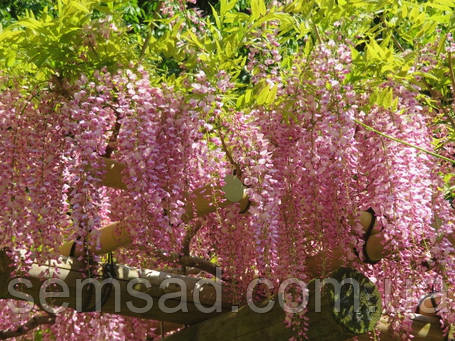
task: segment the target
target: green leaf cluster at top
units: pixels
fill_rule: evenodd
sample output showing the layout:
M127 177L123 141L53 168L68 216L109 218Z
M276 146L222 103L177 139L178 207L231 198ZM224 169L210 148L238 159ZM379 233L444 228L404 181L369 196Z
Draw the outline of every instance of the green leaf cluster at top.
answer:
M163 2L138 0L103 1L99 0L57 0L37 10L26 8L0 32L0 70L23 82L71 81L84 74L90 77L94 70L105 67L110 70L142 64L153 74L152 81L156 83L166 82L191 95L191 83L193 76L202 70L215 88L221 71L226 72L234 86L222 95L226 110L230 108L248 110L256 106L267 106L282 101L277 94L277 85L264 79L258 81L255 77L260 70L256 67L252 71L246 68L251 50L277 50L282 59L273 66L286 84L286 77L292 76L296 55L310 57L315 47L331 40L344 42L351 45L353 64L344 81L360 91L392 79L406 86L418 86L422 93L422 100L432 107L436 105L434 94L447 103L451 103L450 71L446 50L448 33L453 31L455 0L431 0L425 1L397 0L296 0L280 6L273 6L269 0L219 0L205 17L197 17L192 9L185 8L176 0L174 4L175 14L169 17L161 14L158 8ZM391 110L396 106L396 100L387 89L384 93L374 92L369 105L379 105ZM423 70L420 51L435 43L437 65L429 70ZM271 46L269 39L271 35L276 37L280 46ZM263 64L266 52L254 56ZM41 6L49 0L39 0Z
M275 100L273 85L267 89L265 83L253 84L251 80L256 71L248 72L245 67L248 62L248 51L262 43L267 43L268 35L277 35L280 45L277 49L282 57L279 68L285 73L292 67L293 57L297 52L309 56L316 45L332 40L349 42L352 46L353 68L345 80L360 89L365 81L380 83L387 79L395 79L406 84L416 84L425 89L430 87L439 91L443 97L449 93L449 82L447 77L448 65L444 57L445 35L453 30L455 0L404 1L388 0L296 0L282 6L272 6L269 0L219 0L206 17L193 20L194 14L190 9L182 8L176 1L174 17L165 17L158 12L160 1L126 0L118 1L76 0L34 0L40 5L34 9L23 7L17 21L9 14L8 24L0 33L0 69L22 78L26 76L45 81L52 77L71 80L83 73L89 75L97 68L115 69L140 62L157 74L157 82L165 81L183 86L183 80L202 69L215 85L218 72L222 70L228 73L235 86L234 92L225 95L228 101L242 107L249 107L254 104L267 105ZM441 63L428 73L413 68L419 60L419 51L429 44L440 41ZM14 7L0 7L1 14Z
M94 70L102 68L114 69L120 66L127 66L131 60L135 60L135 51L127 47L131 43L126 40L125 27L121 26L117 27L119 20L114 2L101 2L90 0L60 0L50 7L46 7L36 16L33 11L26 9L24 15L9 25L0 32L0 64L11 78L24 79L27 83L32 80L45 82L50 79L71 80L78 77L82 74L91 74Z

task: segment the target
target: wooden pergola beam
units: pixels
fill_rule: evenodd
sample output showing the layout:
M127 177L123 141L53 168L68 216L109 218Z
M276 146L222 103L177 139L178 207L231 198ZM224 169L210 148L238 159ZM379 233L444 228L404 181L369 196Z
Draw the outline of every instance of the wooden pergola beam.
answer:
M205 313L198 308L201 303L204 307L213 306L216 302L216 288L221 288L221 297L228 297L219 282L203 279L173 274L152 270L142 270L122 265L116 265L116 280L119 284L120 304L116 308L115 295L115 286L101 308L101 312L164 321L181 324L193 324L207 319L219 314L219 312ZM18 293L30 295L35 303L40 305L40 289L48 277L63 281L69 289L68 297L47 298L47 304L58 307L67 304L68 308L78 309L76 295L78 284L86 278L86 274L81 263L77 263L74 259L62 257L56 260L51 260L43 265L34 263L26 274L22 278L30 281L31 287L20 284L15 293L8 289L9 282L15 279L8 269L9 259L4 252L0 252L0 298L21 300L25 297L19 297ZM144 299L138 297L137 292L149 295L153 301L152 307L147 312L137 313L129 308L127 302L135 307L144 307L146 303ZM166 307L176 307L183 302L188 311L179 311L168 313L161 310L158 304L161 297ZM140 281L132 287L137 291L132 294L128 290L128 283L133 280ZM95 295L91 295L88 306L95 306ZM221 311L226 311L227 303L220 301ZM200 301L194 301L194 292L198 292ZM94 277L102 283L103 278ZM144 281L151 284L148 289ZM166 298L172 293L174 298ZM181 297L187 297L182 301Z
M122 178L122 173L126 167L119 162L108 158L103 158L105 163L105 168L100 184L109 187L119 189L125 189L127 188ZM203 188L195 191L193 198L196 197L195 199L188 208L193 206L197 208L196 216L201 216L205 215L216 210L217 207L209 200L207 196L201 196L201 191L207 191L208 188ZM371 218L365 215L364 217L360 217L363 226L368 226ZM449 241L455 246L455 232L448 236ZM240 204L242 209L249 203L246 197L245 200ZM221 205L224 207L231 205L234 203L227 200ZM223 195L218 187L217 192L218 197ZM94 172L92 175L97 176Z

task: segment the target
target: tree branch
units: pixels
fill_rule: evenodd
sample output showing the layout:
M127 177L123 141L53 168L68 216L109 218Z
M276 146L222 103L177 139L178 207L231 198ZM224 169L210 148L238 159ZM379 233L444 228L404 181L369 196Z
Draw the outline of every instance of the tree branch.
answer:
M28 321L24 324L20 326L15 329L9 329L4 331L0 331L0 340L4 340L10 338L22 336L26 334L30 331L42 325L49 325L55 323L55 315L45 314L47 315L39 315L35 316Z

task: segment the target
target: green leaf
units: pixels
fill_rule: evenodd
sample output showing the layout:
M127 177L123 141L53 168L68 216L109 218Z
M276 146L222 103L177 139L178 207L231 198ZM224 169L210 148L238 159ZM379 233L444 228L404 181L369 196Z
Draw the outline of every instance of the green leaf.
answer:
M251 0L251 16L253 20L257 19L265 15L266 11L266 8L264 0Z
M220 16L223 17L226 13L234 8L236 3L237 3L237 0L233 0L229 1L225 0L221 0L220 3Z
M270 89L268 84L264 86L263 86L259 92L257 98L256 97L256 102L258 105L262 105L266 103L269 95Z
M90 11L87 7L82 5L81 2L77 1L72 1L71 0L70 5L74 7L80 11L86 13L86 14L90 13Z
M438 56L444 51L445 47L446 40L447 38L447 34L443 34L445 35L440 39L437 52L437 56Z
M14 64L16 60L16 53L14 49L10 49L8 54L7 63L6 62L7 67L12 67Z
M278 86L276 85L274 85L268 94L266 102L266 104L270 104L274 103L275 100L277 95Z
M190 30L188 30L187 33L189 34L190 38L188 40L191 42L195 43L201 50L205 50L205 49L204 45L200 42L196 35Z
M403 3L401 10L402 14L403 17L406 18L408 14L408 9L406 3Z
M238 97L236 102L236 106L237 108L241 108L244 104L245 100L245 97L246 96L242 95Z
M304 52L305 56L309 56L313 47L313 44L312 39L308 39L305 43Z
M245 92L245 103L248 104L251 102L252 89L247 89Z
M220 18L217 13L216 9L211 5L210 6L212 10L212 13L216 23L217 28L220 30L221 30L221 23Z
M392 89L387 89L389 90L386 90L384 95L383 100L382 102L384 107L388 109L389 108L391 108L392 104L393 96Z
M285 11L288 13L297 13L301 12L301 11L304 6L304 1L302 0L296 0L291 3L287 5L286 4Z
M377 104L377 100L378 96L377 90L375 90L371 95L370 93L369 102L372 106L373 105Z

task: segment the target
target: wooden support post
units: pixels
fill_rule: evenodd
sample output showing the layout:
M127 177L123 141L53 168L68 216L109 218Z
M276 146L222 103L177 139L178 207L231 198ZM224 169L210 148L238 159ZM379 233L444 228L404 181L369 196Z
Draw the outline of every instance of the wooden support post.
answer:
M356 270L341 268L332 274L330 278L334 282L318 280L314 280L309 283L309 295L308 310L306 314L309 318L309 329L307 334L310 340L327 341L336 341L343 340L372 331L381 317L381 298L374 284ZM284 322L285 313L280 305L276 301L274 307L266 313L258 313L245 306L240 308L238 312L230 312L187 328L165 339L169 341L182 341L187 340L210 341L214 340L221 341L256 341L261 339L266 340L286 340L293 335L292 330L285 327ZM336 301L340 302L340 309L337 309ZM359 289L356 296L356 282Z
M308 273L315 276L319 276L320 274L329 273L334 271L343 265L343 256L346 255L346 246L338 245L331 250L331 257L329 258L324 256L323 252L307 257L305 265ZM370 258L374 260L379 260L383 258L384 254L384 238L378 227L374 226L370 237L367 242L366 247L367 252ZM359 211L359 220L365 232L371 224L373 217L371 213L367 211ZM354 219L351 219L351 224L354 224Z
M130 245L131 238L127 227L124 222L114 222L104 227L95 233L89 234L89 240L88 244L92 253L99 255L113 251L120 247ZM84 254L83 246L75 246L73 255L70 254L74 243L74 241L67 241L59 249L60 254L67 257L72 256L77 257ZM99 238L99 243L91 238ZM99 247L93 247L93 245L99 245Z

